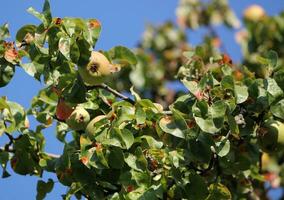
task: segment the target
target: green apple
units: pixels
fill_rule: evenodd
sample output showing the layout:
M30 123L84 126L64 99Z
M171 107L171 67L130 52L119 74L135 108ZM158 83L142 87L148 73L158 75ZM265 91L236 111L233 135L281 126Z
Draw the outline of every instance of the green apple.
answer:
M85 66L80 66L78 67L78 71L79 73L86 85L94 85L98 84L103 83L106 77L112 73L112 66L107 58L102 53L95 51L94 50L91 54L90 60L88 64Z
M81 107L77 107L71 114L67 119L66 122L70 128L76 131L80 130L84 130L85 129L87 125L90 120L90 116L88 112L83 108Z
M284 145L284 123L278 122L279 123L275 124L275 128L277 128L278 132L278 143Z
M263 126L258 129L258 141L262 150L265 152L273 152L279 149L281 145L284 145L284 125L282 122L274 120L269 120L265 122Z

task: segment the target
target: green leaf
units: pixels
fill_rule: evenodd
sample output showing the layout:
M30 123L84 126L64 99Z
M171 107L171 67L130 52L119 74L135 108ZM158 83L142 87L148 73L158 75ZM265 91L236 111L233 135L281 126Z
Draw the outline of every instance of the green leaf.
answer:
M132 51L125 47L121 46L115 46L117 47L113 47L110 51L109 49L109 54L112 59L113 60L117 60L119 61L126 62L131 65L135 65L137 64L137 60L135 55L134 55Z
M232 90L233 92L234 88L234 81L232 76L226 76L222 79L221 84L222 88L225 90Z
M274 116L280 118L284 120L284 99L281 100L275 104L270 107L270 110Z
M234 90L237 104L240 104L246 101L249 95L248 92L248 88L245 86L243 86L235 85L235 89Z
M42 13L41 13L37 11L33 8L31 7L27 9L27 13L28 12L33 15L37 18L42 22L43 22L44 27L47 28L50 24L52 21L52 16L51 16L49 0L45 0L45 3L44 4Z
M267 57L269 61L269 65L273 68L277 67L278 55L276 51L270 50L269 50L266 56Z
M6 129L4 120L1 120L0 123L0 137L3 135Z
M205 182L201 176L196 174L191 174L189 177L189 182L190 183L186 184L185 189L184 187L188 199L201 200L205 199L207 197L208 193L207 186Z
M0 100L0 110L7 108L10 112L10 108L8 103L7 102L6 98L5 97L1 97Z
M74 18L66 17L64 18L63 19L63 25L68 34L68 35L73 36L73 35L78 36L76 35L81 35L82 31L83 33L87 33L88 32L88 28L87 25L83 19L79 18Z
M209 186L209 194L207 198L205 199L208 200L217 200L215 199L222 200L228 200L232 199L232 196L228 188L220 183L214 183Z
M131 132L127 129L122 129L121 132L122 138L124 143L126 147L126 149L129 149L131 147L134 142L134 137L132 132Z
M28 33L32 35L33 36L36 31L36 28L38 28L34 25L29 24L27 25L26 25L20 28L17 33L16 36L16 42L17 46L21 46L20 45L25 38L25 37Z
M153 148L153 149L157 148L158 149L162 148L163 144L163 142L160 142L156 140L151 136L143 135L143 136L135 138L135 141L141 140L145 139L146 140L149 147L149 148Z
M89 62L89 60L91 56L92 48L86 39L85 39L81 37L77 39L77 44L79 49L80 55L79 60L78 58L78 63L76 63L79 67L86 66Z
M146 116L147 117L145 112L142 107L138 106L135 111L135 115L137 123L138 124L144 124L146 120Z
M141 147L139 147L135 150L135 154L127 153L126 152L125 157L124 159L128 166L133 169L138 171L143 172L147 169L147 161L144 156L142 151Z
M43 65L47 65L49 63L50 59L48 49L41 46L39 46L35 44L31 43L29 46L28 52L30 60L36 65L36 63Z
M22 134L22 136L16 140L15 140L14 144L13 149L15 149L15 153L13 157L11 159L11 163L13 170L17 173L21 175L25 175L29 174L31 175L35 174L38 175L42 173L42 169L39 165L38 163L39 159L37 154L38 148L39 143L36 143L36 142L33 138L29 137L30 133L29 134ZM39 137L40 133L38 133Z
M177 125L173 119L167 118L165 117L160 119L159 124L160 128L166 133L170 134L176 137L183 138L185 138L185 136L183 132Z
M109 139L104 140L103 143L107 145L110 145L118 147L123 148L129 149L132 145L134 142L134 137L132 133L127 129L121 129L114 127L116 128L111 129Z
M87 157L91 159L89 159L89 164L94 167L98 169L102 169L109 168L109 166L105 155L103 150L98 149L97 151L95 146L87 151Z
M226 103L221 100L216 102L211 106L208 109L202 108L208 104L206 104L203 106L202 102L204 102L205 101L198 102L192 108L195 120L197 124L200 128L203 131L209 133L213 133L211 134L218 132L223 126L225 114L227 107Z
M174 167L179 168L180 166L180 164L183 160L184 162L184 159L183 154L177 151L170 151L169 154L169 158L171 161Z
M49 25L52 21L52 17L51 13L49 0L45 0L42 12L43 16L44 14L45 19L48 23Z
M198 125L202 131L209 133L213 133L212 134L217 132L221 129L215 127L215 125L212 118L204 119L199 117L195 117L195 120Z
M10 82L14 75L15 71L15 66L8 62L3 58L0 58L0 87L4 87L5 86Z
M282 90L283 92L284 90L284 69L279 69L281 70L276 71L273 76L273 78L274 78L278 85Z
M275 80L271 78L268 78L264 80L264 84L265 90L266 90L268 94L268 98L269 104L270 104L276 100L277 99L281 98L283 96L283 92L281 88L278 85Z
M195 51L185 51L184 53L183 51L183 56L184 56L189 60L195 55Z
M58 122L57 121L56 130L56 138L61 142L65 142L65 138L67 133L69 130L69 128L67 124L66 123Z
M69 189L66 195L63 196L63 199L66 200L70 200L72 195L73 195L75 194L83 188L85 187L79 182L73 182L69 188Z
M75 38L71 38L70 45L70 59L71 59L73 63L78 63L80 56L80 50L77 43Z
M135 101L140 101L141 99L140 95L136 92L135 91L133 85L130 89L131 94L135 97Z
M188 81L185 79L183 79L182 82L185 86L190 92L191 93L194 95L199 91L200 91L200 89L197 82L195 81Z
M24 108L19 104L14 102L8 101L7 102L10 108L10 113L12 117L12 120L10 125L6 130L8 133L12 133L13 131L18 130L23 127L25 127L25 123L26 115Z
M218 156L223 157L227 155L229 153L230 149L230 141L228 140L229 139L223 136L221 139L221 141L215 143L216 147L216 152Z
M51 192L53 188L54 184L53 180L52 179L48 179L48 180L49 181L45 182L41 180L38 181L37 186L37 193L36 200L43 200L46 196L46 194Z
M189 140L189 146L188 150L194 161L197 161L205 163L209 163L210 160L212 156L212 153L211 146L214 146L214 142L212 139L211 135L206 133L203 133L199 134L197 139L193 139Z
M162 199L163 191L162 185L161 184L159 185L153 185L148 189L140 196L139 195L139 200L150 200L148 199L155 200ZM129 196L131 200L133 199Z
M111 168L117 169L121 169L124 165L124 156L123 152L120 148L116 147L114 147L110 149L110 153L108 157L108 164L109 164Z
M0 150L0 162L2 169L3 167L2 178L6 178L10 176L11 175L7 172L6 168L7 166L7 162L9 161L9 153L4 151L2 153Z
M10 37L9 28L8 30L8 25L6 22L4 25L0 26L0 42L1 40L5 40L5 39Z
M35 10L35 9L31 7L27 9L27 13L28 12L33 15L37 18L42 22L43 22L45 28L47 28L49 24L47 20L43 14Z
M82 103L86 102L86 96L87 90L82 79L78 74L76 80L70 83L70 85L65 88L63 93L64 97L69 101L67 102L74 103Z
M33 77L39 81L40 81L40 77L44 70L44 65L36 63L37 62L32 62L34 63L25 63L21 64L22 68L24 69L27 74Z
M68 59L70 59L70 38L68 37L61 37L59 40L58 47L59 51Z
M230 128L231 133L234 134L239 134L239 132L240 132L237 124L235 119L232 115L228 115L227 117L229 126Z
M101 30L101 26L100 22L96 19L88 19L87 22L88 29L91 37L92 39L92 46L96 46L95 45L100 35Z
M209 113L211 110L212 117L215 127L220 128L222 127L224 122L224 118L227 108L227 106L225 102L221 100L219 100L212 104L212 106L208 109L210 109Z

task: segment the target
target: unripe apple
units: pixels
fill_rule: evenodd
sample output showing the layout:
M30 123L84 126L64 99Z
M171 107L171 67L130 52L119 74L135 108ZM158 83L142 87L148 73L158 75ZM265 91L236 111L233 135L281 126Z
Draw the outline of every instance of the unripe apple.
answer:
M87 134L91 135L95 135L95 126L96 128L95 124L101 120L107 117L105 116L107 115L99 115L95 117L95 118L91 120L87 126L86 131Z
M247 8L246 9L243 14L245 20L256 22L260 20L266 15L265 11L261 6L257 5L252 5Z
M71 114L69 117L66 121L66 122L70 128L76 131L80 130L84 130L85 129L87 125L90 120L90 116L88 112L83 108L81 107L77 107Z
M281 145L284 145L284 125L282 122L274 120L269 120L264 123L263 127L260 127L258 130L258 141L262 150L265 152L273 152L277 150Z
M282 144L283 146L284 144L284 123L279 122L277 125L274 126L277 128L278 132L278 143Z
M98 84L103 83L106 76L112 73L112 66L107 58L102 53L95 51L94 50L91 54L91 55L89 63L85 66L80 66L78 67L78 71L79 73L86 85L94 85Z

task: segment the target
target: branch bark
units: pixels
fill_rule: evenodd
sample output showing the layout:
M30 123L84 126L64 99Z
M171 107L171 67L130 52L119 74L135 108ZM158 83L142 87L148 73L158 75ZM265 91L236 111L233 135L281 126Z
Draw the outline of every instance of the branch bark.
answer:
M0 147L0 152L7 151L5 152L14 153L16 152L15 149L8 148L2 147ZM60 157L60 155L55 154L46 152L42 152L45 154L50 157L54 159L56 159Z
M107 85L103 83L103 84L96 85L92 86L86 86L87 90L91 90L97 88L101 88L108 91L113 94L117 97L123 100L130 102L131 104L135 104L135 101L128 97L115 90Z

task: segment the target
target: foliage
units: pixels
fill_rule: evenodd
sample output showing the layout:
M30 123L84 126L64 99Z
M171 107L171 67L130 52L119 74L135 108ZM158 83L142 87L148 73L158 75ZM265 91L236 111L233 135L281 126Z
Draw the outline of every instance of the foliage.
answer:
M101 24L97 19L65 18L52 17L48 0L46 0L41 13L29 7L28 11L40 20L40 25L27 24L17 31L15 43L7 40L9 36L8 25L4 24L0 29L0 86L5 87L13 77L16 67L21 67L44 86L32 100L31 107L27 110L17 103L9 101L6 97L0 97L0 136L10 139L5 146L0 149L0 162L3 169L2 178L10 177L7 167L9 163L15 173L22 175L37 175L40 179L45 172L55 173L60 183L68 187L68 192L61 197L69 200L73 194L76 198L99 199L254 199L265 196L267 192L264 183L268 182L273 187L281 187L283 174L284 120L283 53L280 41L283 41L282 15L273 17L266 16L261 26L253 21L245 20L249 36L241 40L244 51L244 65L235 65L226 53L220 54L224 49L213 27L214 23L224 23L229 27L238 27L239 23L226 1L211 1L207 3L190 0L180 2L177 12L180 28L169 21L160 27L148 26L141 42L133 52L125 47L118 46L106 51L101 51L100 56L109 60L103 62L105 67L111 67L111 74L101 78L99 74L100 61L89 61L101 31ZM45 138L41 131L56 123L56 137L65 147L61 155L53 155L45 152ZM187 40L184 28L195 28L205 25L208 29L208 34L204 39L203 45L192 47ZM37 187L37 199L43 199L54 187L54 180L50 179L46 182L39 179ZM93 85L86 83L84 75L77 72L82 69L96 74L93 78L104 82ZM181 92L171 91L166 85L177 78L187 90ZM38 121L35 130L30 129L28 118L33 117ZM255 66L265 69L262 74L257 72ZM130 97L121 94L117 90L131 93ZM269 26L274 26L275 32L267 32ZM67 141L65 137L71 134L73 140ZM250 62L254 55L256 64Z

